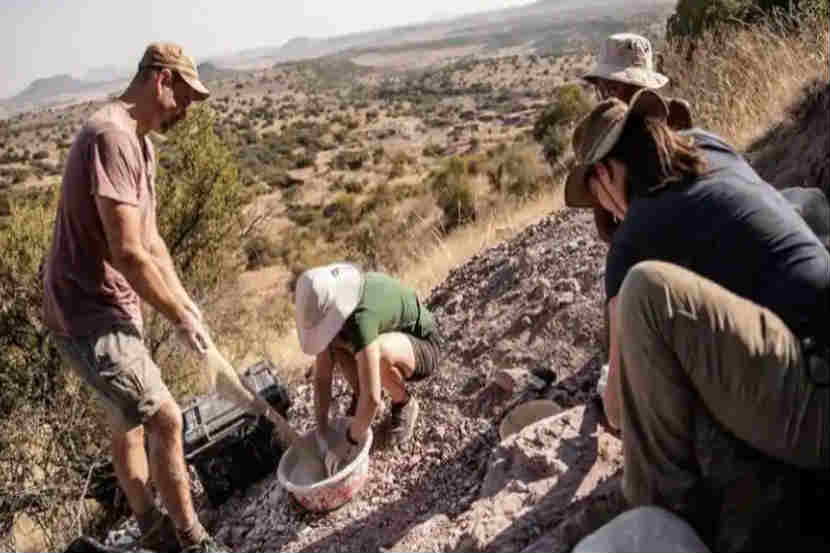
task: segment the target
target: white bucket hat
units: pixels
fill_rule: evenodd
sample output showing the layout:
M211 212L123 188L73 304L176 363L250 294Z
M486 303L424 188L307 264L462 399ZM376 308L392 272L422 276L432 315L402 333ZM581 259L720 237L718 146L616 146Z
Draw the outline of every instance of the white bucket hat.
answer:
M597 65L582 78L589 81L596 78L616 81L652 89L660 88L668 82L668 78L654 70L653 53L650 41L643 36L627 33L622 33L609 36L601 46Z
M301 274L296 284L295 299L295 317L298 336L302 351L309 355L316 355L325 349L338 333L359 302L362 292L363 278L361 272L356 266L346 263L337 263L310 269Z

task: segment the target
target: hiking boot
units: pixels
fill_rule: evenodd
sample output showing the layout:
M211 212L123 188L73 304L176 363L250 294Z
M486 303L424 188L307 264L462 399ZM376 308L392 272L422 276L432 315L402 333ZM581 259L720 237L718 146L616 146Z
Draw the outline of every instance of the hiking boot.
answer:
M416 398L410 395L409 400L404 404L399 404L393 403L391 407L391 441L392 445L402 445L406 443L411 439L419 412L419 406Z
M168 515L164 514L159 511L155 511L155 519L147 530L143 532L138 542L140 547L160 553L178 553L182 550L177 538L176 531L174 524Z
M213 537L208 536L198 544L185 548L181 553L231 553L231 551L216 541Z

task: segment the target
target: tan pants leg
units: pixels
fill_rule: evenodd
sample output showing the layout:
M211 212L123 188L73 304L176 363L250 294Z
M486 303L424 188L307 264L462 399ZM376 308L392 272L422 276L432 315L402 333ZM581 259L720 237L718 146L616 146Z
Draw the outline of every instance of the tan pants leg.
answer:
M798 340L777 315L686 269L666 263L650 261L638 264L630 271L619 294L617 319L620 342L620 393L625 470L622 490L631 505L656 504L683 511L699 478L693 443L693 412L699 401L726 430L765 454L800 467L821 469L830 467L830 390L816 387L807 377Z

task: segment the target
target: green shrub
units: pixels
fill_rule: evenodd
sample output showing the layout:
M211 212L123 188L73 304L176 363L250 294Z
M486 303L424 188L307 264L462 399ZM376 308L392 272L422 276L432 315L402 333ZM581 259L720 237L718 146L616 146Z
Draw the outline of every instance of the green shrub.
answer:
M330 163L332 168L338 170L344 170L348 169L354 171L361 169L366 161L368 161L369 157L365 150L344 150L337 153Z
M168 140L161 149L157 187L158 222L160 232L166 243L185 287L197 302L207 300L220 283L236 273L237 261L232 253L240 251L241 212L248 199L233 153L214 131L215 116L206 105L191 109L187 117L168 134ZM147 326L146 339L152 352L156 353L169 337L169 327L158 314L153 313Z
M445 228L450 229L476 219L476 210L472 184L464 161L453 155L444 167L432 176L431 188L436 197L436 203L443 212Z
M244 243L243 248L246 260L246 270L252 270L273 265L279 258L279 249L273 240L265 236L258 235L250 238Z
M426 157L438 157L442 156L445 152L445 148L441 145L435 142L429 142L424 146L423 151L423 155Z
M526 197L537 193L550 181L550 177L545 173L538 160L536 152L527 146L515 145L506 152L503 158L498 164L496 171L491 176L491 181L496 191L510 195L522 197Z
M571 84L559 87L555 90L553 102L539 116L535 122L532 132L534 139L541 144L545 159L553 165L559 161L567 148L567 136L574 124L583 118L591 108L591 101L580 85Z
M354 196L347 193L339 195L322 210L322 215L330 220L327 228L330 238L351 226L356 221L358 214Z
M295 166L299 169L309 167L314 165L314 160L312 156L307 155L303 155L295 161Z

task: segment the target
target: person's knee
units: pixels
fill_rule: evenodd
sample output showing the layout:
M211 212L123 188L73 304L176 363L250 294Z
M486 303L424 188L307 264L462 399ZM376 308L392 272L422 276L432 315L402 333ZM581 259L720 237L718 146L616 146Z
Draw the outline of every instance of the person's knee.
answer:
M414 368L415 362L414 350L412 345L408 338L402 333L389 333L380 336L378 340L380 359L380 366L383 371L394 369L400 372L403 377Z
M622 284L618 295L616 313L619 332L640 334L641 330L638 325L655 316L659 316L665 309L653 309L666 301L666 286L669 279L671 264L655 261L645 261L637 264L630 269Z
M146 425L151 434L155 434L167 438L180 436L183 428L183 423L181 410L173 400L169 399L161 403L157 412L147 421Z

